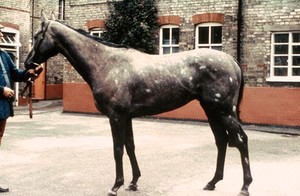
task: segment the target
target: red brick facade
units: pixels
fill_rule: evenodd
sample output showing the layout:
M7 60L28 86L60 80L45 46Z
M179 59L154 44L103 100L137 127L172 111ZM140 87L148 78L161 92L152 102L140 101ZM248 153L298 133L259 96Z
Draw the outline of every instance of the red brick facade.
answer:
M92 30L90 29L99 28L105 28L105 21L103 20L98 19L95 19L87 21L85 25L86 25L87 29Z
M209 22L214 22L223 24L224 22L224 14L216 13L206 13L202 14L198 14L193 16L192 21L195 25L202 23Z
M180 16L159 16L158 22L160 26L163 25L178 25L178 27L181 23L181 19Z

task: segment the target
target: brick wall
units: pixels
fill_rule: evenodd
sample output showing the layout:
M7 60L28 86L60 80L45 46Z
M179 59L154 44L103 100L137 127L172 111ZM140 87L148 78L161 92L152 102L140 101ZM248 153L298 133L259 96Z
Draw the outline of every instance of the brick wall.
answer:
M300 30L300 0L278 0L274 1L266 0L261 0L254 3L250 0L244 2L243 12L244 20L243 37L242 48L243 46L242 61L246 78L247 85L252 86L300 86L298 83L287 83L281 84L267 83L266 79L269 75L271 44L271 32L277 26L283 30L288 30L298 24Z
M271 1L267 0L255 1L245 0L243 3L243 24L241 38L241 63L244 70L246 82L247 86L300 86L298 83L269 83L265 81L269 74L270 58L271 31L268 27L276 25L285 26L288 30L289 26L300 25L300 1L296 0L285 0ZM157 0L157 5L161 22L164 23L168 20L175 19L180 28L180 51L194 49L195 45L195 22L192 18L197 16L204 16L211 13L223 15L223 33L222 38L223 50L237 58L237 24L238 0L234 1L230 0L218 0L220 1L210 0L194 1L188 0ZM73 1L66 5L67 15L66 19L68 24L74 27L87 29L86 23L96 19L105 20L108 14L106 1L96 0L91 2L86 0ZM65 81L81 82L81 80L75 80L69 76ZM74 78L78 78L75 71L69 70L68 74L74 75Z
M23 64L28 52L28 48L30 36L30 5L29 5L27 0L13 1L15 0L7 0L3 1L0 1L0 22L2 22L14 28L17 28L20 32L20 41L22 45L19 49L20 49L20 67L24 67Z
M265 81L269 74L270 58L271 31L275 28L282 28L287 30L291 27L300 27L300 0L278 0L274 1L264 0L257 1L243 0L243 21L241 51L241 63L244 70L247 86L279 86L300 87L299 83L269 83ZM171 16L176 18L180 28L180 50L189 50L195 48L195 20L192 18L198 16L205 16L205 14L219 14L223 15L223 31L222 38L223 50L237 58L237 24L238 0L204 0L200 1L184 0L156 0L160 18L168 19ZM109 14L106 0L79 0L77 1L65 1L65 6L66 12L65 23L75 28L81 28L88 30L89 21L99 20L104 21ZM20 49L20 64L21 66L28 52L28 42L31 37L31 21L30 16L31 4L26 0L15 1L13 0L0 1L1 21L9 21L20 26L22 47ZM49 68L47 72L47 83L75 82L84 82L74 69L68 67L68 62L62 57L49 60L48 64ZM40 12L43 8L48 15L53 11L58 15L58 1L35 0L34 21L34 32L39 27L40 21ZM22 20L15 20L16 16Z
M217 2L213 0L198 1L182 0L158 0L157 2L160 19L165 20L164 23L167 20L174 19L176 23L180 26L180 41L179 45L181 50L187 50L194 49L195 43L194 33L195 31L195 25L193 22L193 16L197 14L210 13L224 14L224 21L223 28L225 33L223 35L223 47L226 52L234 56L236 55L236 36L237 22L236 15L238 3L235 1L221 0ZM95 0L91 3L85 0L76 1L66 2L66 20L67 24L75 28L82 28L86 30L88 29L86 25L88 21L92 21L96 19L105 20L109 14L109 13L106 1L97 1ZM84 82L81 78L77 76L77 72L67 64L64 70L64 82Z
M180 32L180 46L181 50L187 50L194 49L195 45L195 25L193 22L193 16L200 14L211 13L224 14L223 33L223 38L222 42L224 50L231 55L236 56L236 40L237 18L238 1L218 0L220 1L211 0L195 1L187 0L183 1L177 0L158 0L157 5L159 12L159 16L165 16L170 15L177 16L181 17Z

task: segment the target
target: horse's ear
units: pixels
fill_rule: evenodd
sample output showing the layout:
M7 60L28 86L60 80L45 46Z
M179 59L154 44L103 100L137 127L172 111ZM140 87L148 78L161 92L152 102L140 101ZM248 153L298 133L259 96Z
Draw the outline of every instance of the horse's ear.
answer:
M41 18L42 22L44 22L48 21L48 19L44 11L42 9L41 14Z
M55 15L53 11L52 10L51 19L54 20L55 20Z

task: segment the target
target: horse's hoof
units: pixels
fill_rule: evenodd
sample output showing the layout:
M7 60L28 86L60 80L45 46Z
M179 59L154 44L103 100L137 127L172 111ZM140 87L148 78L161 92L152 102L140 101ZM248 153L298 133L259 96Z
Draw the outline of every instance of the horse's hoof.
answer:
M247 191L249 190L241 190L239 194L237 195L240 196L248 196L251 194Z
M211 185L209 182L203 189L203 190L207 190L211 191L215 189L215 185Z
M117 192L110 190L109 189L107 196L117 196Z
M137 191L138 185L134 184L131 183L126 190L129 191Z

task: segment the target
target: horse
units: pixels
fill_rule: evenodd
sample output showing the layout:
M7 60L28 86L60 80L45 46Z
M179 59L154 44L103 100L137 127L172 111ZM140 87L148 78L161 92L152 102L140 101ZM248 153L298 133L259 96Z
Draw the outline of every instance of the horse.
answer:
M48 19L43 11L42 13L40 29L35 33L33 46L25 61L25 68L28 69L44 62L48 59L60 53L65 56L75 69L88 84L92 92L97 109L109 118L112 134L116 176L114 184L107 195L116 195L119 188L124 184L123 163L124 145L129 157L132 170L132 179L127 190L137 191L137 182L141 174L135 153L135 148L132 124L132 119L141 116L158 114L178 108L193 100L198 100L204 110L213 133L218 152L216 168L214 176L205 186L203 190L214 190L216 183L223 179L224 165L227 146L237 148L240 153L243 172L243 185L238 195L249 195L248 188L252 181L249 159L248 144L248 138L241 126L239 119L239 107L241 100L244 86L241 68L233 57L223 52L209 49L198 49L167 55L150 55L131 48L93 39L89 36L83 34L77 30L52 19Z

